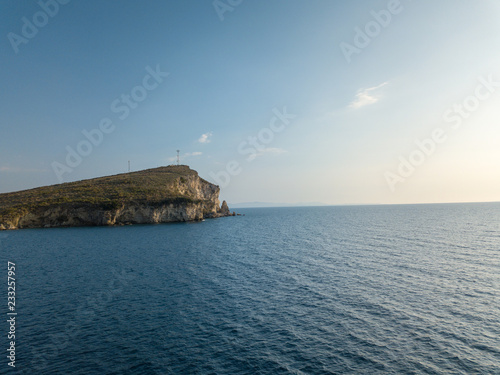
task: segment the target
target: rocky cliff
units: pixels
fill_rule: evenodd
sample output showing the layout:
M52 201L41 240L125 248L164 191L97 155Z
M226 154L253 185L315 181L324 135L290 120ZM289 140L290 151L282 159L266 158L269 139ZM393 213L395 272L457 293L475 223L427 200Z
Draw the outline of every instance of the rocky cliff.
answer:
M199 177L197 172L186 166L169 166L148 170L44 187L12 193L0 194L0 230L25 228L116 225L195 221L224 216L232 216L225 201L220 205L219 196L220 188Z

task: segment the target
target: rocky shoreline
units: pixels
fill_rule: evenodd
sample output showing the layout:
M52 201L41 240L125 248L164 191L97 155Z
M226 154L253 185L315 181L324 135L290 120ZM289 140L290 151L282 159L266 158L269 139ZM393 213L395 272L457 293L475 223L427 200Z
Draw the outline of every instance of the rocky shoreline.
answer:
M219 198L220 188L200 178L196 172L185 166L170 166L157 169L114 176L107 181L102 178L14 193L0 194L0 230L31 228L43 228L89 226L106 226L140 224L152 224L178 222L199 221L210 218L236 216L236 212L231 213L225 200L220 204ZM136 185L141 186L147 183L149 179L161 185L157 192L151 188L142 194L134 194L125 199L110 200L109 197L122 194L122 190L127 191L136 189ZM106 197L95 197L89 202L84 202L81 196L83 195L81 186L96 188ZM65 200L74 200L69 202L55 203L45 198L47 193L44 189L54 190L53 194L62 195ZM9 200L23 201L24 195L31 200L30 204L8 206ZM166 191L175 192L175 196L162 195ZM158 197L154 199L147 199L148 195ZM120 193L114 193L118 189Z

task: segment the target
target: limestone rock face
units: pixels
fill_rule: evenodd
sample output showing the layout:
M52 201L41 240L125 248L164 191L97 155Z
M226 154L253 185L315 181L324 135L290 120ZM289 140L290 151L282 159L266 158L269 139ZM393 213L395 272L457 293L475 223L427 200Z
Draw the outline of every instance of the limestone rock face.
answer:
M224 200L221 206L220 210L220 214L223 216L230 216L231 214L228 206L226 201Z
M211 206L207 211L207 203L196 203L153 205L149 205L145 203L125 205L116 209L106 210L84 207L77 207L65 206L48 208L38 213L29 213L19 218L10 224L8 229L25 228L55 227L92 226L160 223L175 222L199 221L204 219L209 212L213 211Z
M220 206L219 195L220 191L219 187L206 181L198 176L198 173L185 166L171 166L145 171L108 177L14 193L0 194L0 230L12 229L85 226L97 226L139 224L196 221L231 215L226 201ZM24 201L28 193L31 200L30 205L9 207L9 198L15 202ZM65 198L62 204L46 198L39 197L61 195ZM93 190L92 200L83 201L82 196L86 197L86 190L90 185ZM126 198L109 201L112 197L126 195ZM47 193L48 188L52 195Z

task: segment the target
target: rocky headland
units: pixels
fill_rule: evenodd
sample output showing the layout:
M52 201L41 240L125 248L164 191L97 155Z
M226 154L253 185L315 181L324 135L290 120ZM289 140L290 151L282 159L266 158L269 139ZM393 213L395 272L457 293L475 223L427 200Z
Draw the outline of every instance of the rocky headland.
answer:
M225 201L221 205L219 199L220 188L199 177L198 173L187 166L179 165L158 168L43 187L11 193L0 194L0 230L12 229L87 226L99 226L197 221L205 219L236 215L231 213Z

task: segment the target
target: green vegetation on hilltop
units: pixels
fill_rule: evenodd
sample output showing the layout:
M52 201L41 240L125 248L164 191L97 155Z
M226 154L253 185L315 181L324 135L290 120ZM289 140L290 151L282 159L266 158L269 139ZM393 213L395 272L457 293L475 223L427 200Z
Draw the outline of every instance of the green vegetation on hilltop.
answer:
M27 213L42 207L61 205L70 205L75 207L90 206L106 209L112 209L117 208L128 202L148 202L149 204L178 203L193 201L193 197L187 196L179 191L178 186L186 182L188 177L198 175L196 171L192 170L187 166L168 166L136 172L127 173L74 182L42 187L11 193L0 194L0 217L7 218Z

